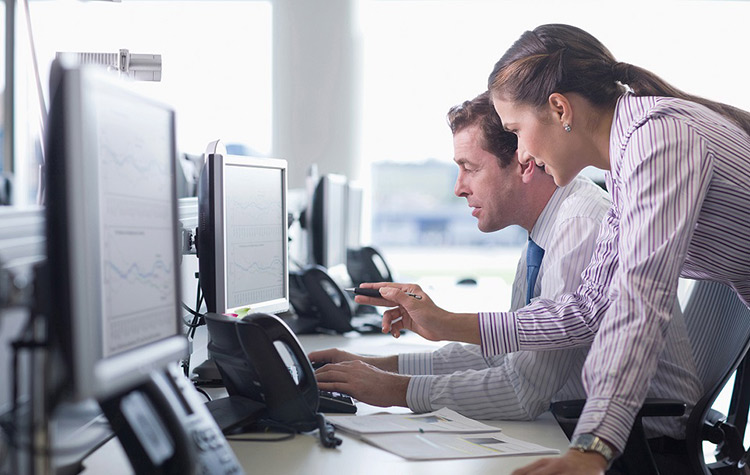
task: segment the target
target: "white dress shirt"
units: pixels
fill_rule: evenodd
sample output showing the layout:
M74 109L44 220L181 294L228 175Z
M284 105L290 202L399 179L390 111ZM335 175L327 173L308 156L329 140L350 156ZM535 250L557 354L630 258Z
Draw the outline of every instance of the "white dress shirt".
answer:
M546 351L523 351L484 358L480 346L452 343L431 353L399 354L399 373L415 375L410 381L407 392L407 404L414 412L425 412L448 407L470 417L481 419L531 420L549 408L551 399L576 399L586 397L580 376L588 348ZM554 192L531 231L531 237L545 252L535 285L534 296L553 299L563 293L575 290L580 282L580 275L590 260L601 221L610 205L609 196L588 178L578 177L570 184ZM519 261L512 289L511 310L524 307L526 295L526 248Z

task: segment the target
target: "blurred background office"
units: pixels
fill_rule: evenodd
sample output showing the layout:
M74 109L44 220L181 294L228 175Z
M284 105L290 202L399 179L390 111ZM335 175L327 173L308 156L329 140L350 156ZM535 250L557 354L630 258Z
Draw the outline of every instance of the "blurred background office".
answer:
M173 104L178 110L178 146L182 152L200 154L208 141L219 138L246 154L284 157L290 161L290 188L302 187L306 169L315 162L321 173L342 173L367 185L366 235L407 278L459 272L468 262L476 274L512 274L512 269L501 269L486 258L489 246L518 246L524 235L517 228L489 236L478 232L465 204L451 193L456 170L452 162L452 141L444 117L448 107L483 90L490 67L522 31L544 22L570 22L591 31L612 47L617 58L650 68L682 88L750 109L743 86L750 66L733 60L743 56L747 38L741 23L750 9L748 2L690 1L656 3L648 7L614 2L426 1L163 1L83 2L30 0L30 21L42 84L46 87L48 66L57 51L114 52L126 46L131 52L158 53L163 57L162 81L138 84L144 93ZM38 109L31 67L17 68L16 118L15 202L20 203L36 197L35 142L39 136L33 116ZM16 64L28 66L28 37L24 23L18 22ZM422 260L422 255L442 246L451 247L442 260Z
M57 51L115 52L124 47L132 52L162 54L162 81L137 83L141 92L176 106L178 119L178 147L182 153L200 155L209 141L221 138L235 153L286 158L289 162L289 189L302 188L309 165L317 164L320 173L340 173L361 183L365 191L364 242L377 245L401 280L464 274L512 279L516 253L525 236L518 228L486 236L477 230L466 204L452 194L456 168L452 161L452 137L444 119L447 108L482 91L493 64L522 31L547 22L574 23L600 38L620 60L644 66L683 89L750 110L746 84L750 66L745 60L750 1L689 0L653 2L577 1L305 0L192 1L158 0L110 2L103 1L30 0L28 23L20 1L16 8L15 57L15 160L3 157L3 174L12 172L14 204L35 202L39 145L39 109L29 41L33 38L42 89L46 95L49 66ZM441 259L427 259L439 248Z

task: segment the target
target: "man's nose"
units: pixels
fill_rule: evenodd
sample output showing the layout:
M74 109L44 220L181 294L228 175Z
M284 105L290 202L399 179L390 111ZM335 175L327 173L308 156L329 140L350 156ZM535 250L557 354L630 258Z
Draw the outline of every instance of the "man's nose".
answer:
M468 193L462 179L462 175L459 171L454 188L454 194L458 197L464 197L468 195Z

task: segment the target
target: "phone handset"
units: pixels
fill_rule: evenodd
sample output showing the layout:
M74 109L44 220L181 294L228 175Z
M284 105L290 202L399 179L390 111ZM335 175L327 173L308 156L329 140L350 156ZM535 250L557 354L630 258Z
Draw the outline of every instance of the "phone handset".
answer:
M246 398L264 404L265 410L262 419L303 432L320 429L320 441L326 447L336 447L342 441L335 437L333 428L318 411L319 397L317 382L310 362L297 339L286 324L278 316L258 313L248 315L240 319L224 315L208 313L206 317L210 338L209 349L214 357L230 397Z
M285 366L283 356L279 358L270 358L274 363L269 365L261 364L261 380L276 380L273 376L293 371L295 367L303 372L297 373L296 382L293 373L291 378L282 378L287 383L282 386L273 385L265 390L270 419L282 421L302 431L318 429L321 443L328 448L334 448L342 443L341 439L337 438L333 426L325 420L324 414L318 413L319 399L318 387L313 368L299 341L286 324L276 316L258 313L247 316L240 320L237 325L238 337L245 325L257 325L263 331L255 333L265 336L273 345L279 355L290 356L289 366ZM239 338L245 352L256 361L268 361L269 359L262 359L263 345L259 345L252 348L245 346L243 338ZM309 412L302 409L302 405L296 405L301 410L296 413L294 404L290 404L290 399L298 401L301 394L304 398ZM282 373L271 373L273 370Z
M270 419L280 422L300 426L301 430L313 430L314 415L318 409L318 387L312 367L298 340L283 322L275 316L257 313L249 315L236 321L237 338L242 349L254 366L261 384ZM292 374L300 369L302 374Z
M382 255L374 248L368 246L356 249L349 249L347 252L347 268L354 285L357 286L364 282L392 282L393 278L391 270Z
M354 330L351 324L352 310L349 298L332 278L328 274L322 266L311 266L304 270L302 278L303 284L309 296L310 302L315 309L319 319L319 323L321 327L330 329L340 333Z

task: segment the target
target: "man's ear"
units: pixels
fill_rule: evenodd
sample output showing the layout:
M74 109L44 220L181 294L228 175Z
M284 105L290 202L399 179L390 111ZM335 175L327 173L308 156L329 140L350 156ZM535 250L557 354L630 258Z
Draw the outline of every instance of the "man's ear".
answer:
M556 93L552 93L548 99L548 106L551 114L554 120L559 123L561 127L567 125L573 127L573 109L570 101L564 94Z
M534 160L530 160L526 163L519 163L521 174L522 183L526 184L530 183L533 177L538 173L543 173L543 170L535 164Z

